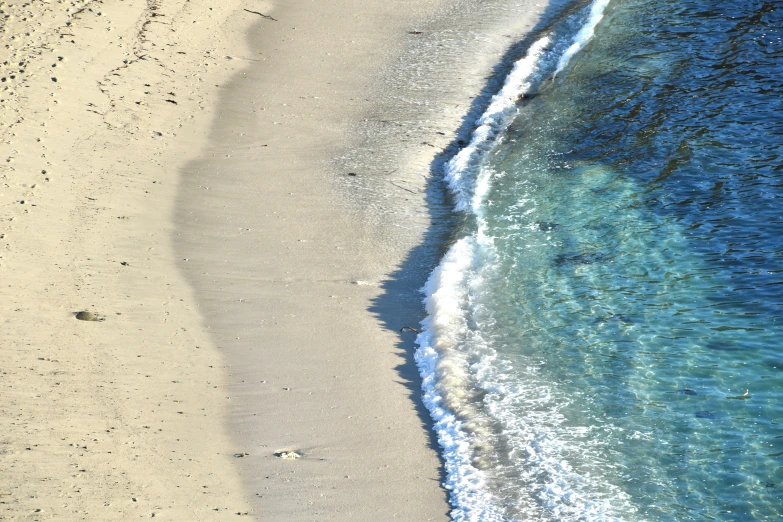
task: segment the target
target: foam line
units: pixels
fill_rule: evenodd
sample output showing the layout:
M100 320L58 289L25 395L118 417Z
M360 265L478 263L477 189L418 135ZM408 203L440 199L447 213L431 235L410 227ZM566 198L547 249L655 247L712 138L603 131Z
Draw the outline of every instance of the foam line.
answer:
M549 37L543 37L534 43L525 57L517 61L500 91L492 97L488 108L476 122L477 127L473 132L470 143L456 154L445 166L444 177L450 190L455 196L455 210L460 211L475 210L480 202L474 195L475 184L473 174L480 160L493 144L496 137L507 125L511 116L516 113L518 99L529 92L533 75L537 71L540 60L550 42Z
M453 509L450 516L457 522L500 522L506 520L503 507L498 505L487 485L486 473L477 465L474 447L479 430L471 426L469 367L461 350L469 331L471 278L476 276L473 266L477 259L477 251L487 246L487 241L472 235L459 240L451 247L422 290L425 295L424 302L428 316L422 323L423 329L417 340L418 347L415 357L422 378L423 400L431 415L442 452L447 475L444 486L448 491ZM540 77L543 58L553 64L556 56L545 56L554 47L550 36L545 36L534 42L526 55L515 63L499 92L493 96L487 109L478 120L469 144L457 153L444 167L444 178L455 199L455 210L479 215L483 199L490 187L490 173L481 171L481 161L516 114L518 100L530 91L534 83ZM573 42L559 58L555 74L559 73L593 35L595 27L602 17L609 0L595 0L586 23L573 38Z
M560 58L555 72L553 76L557 75L567 66L571 59L594 35L595 26L603 19L605 9L611 0L596 0L592 5L587 23L582 28L574 37L571 45Z

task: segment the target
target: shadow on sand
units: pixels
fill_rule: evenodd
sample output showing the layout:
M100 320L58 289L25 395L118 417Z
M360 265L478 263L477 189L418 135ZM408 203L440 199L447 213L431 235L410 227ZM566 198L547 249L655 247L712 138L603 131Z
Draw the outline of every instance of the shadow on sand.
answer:
M409 331L399 331L403 326L410 326L420 330L420 322L426 315L423 304L423 295L420 290L449 247L459 238L462 215L452 211L453 203L443 180L444 166L470 139L477 120L488 107L491 97L500 90L506 77L516 61L523 57L530 46L562 19L589 4L593 0L552 0L539 21L524 39L509 48L494 68L479 95L475 98L456 133L456 137L435 159L429 166L430 175L425 191L425 200L430 223L420 244L410 250L402 264L381 283L382 294L374 300L369 310L385 328L398 332L397 349L404 352L404 363L396 367L399 377L399 383L406 387L423 425L428 430L430 447L440 455L440 449L429 412L422 401L421 378L414 358L416 333ZM444 483L445 473L441 457L440 482Z

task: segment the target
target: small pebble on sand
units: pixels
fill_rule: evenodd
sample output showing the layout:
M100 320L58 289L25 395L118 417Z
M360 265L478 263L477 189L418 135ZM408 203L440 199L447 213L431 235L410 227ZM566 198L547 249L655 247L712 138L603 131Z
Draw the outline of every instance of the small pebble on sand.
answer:
M275 456L283 459L292 460L301 458L302 456L301 454L295 451L282 451L274 454Z
M98 315L88 311L80 311L75 314L76 319L83 321L102 321L103 319Z

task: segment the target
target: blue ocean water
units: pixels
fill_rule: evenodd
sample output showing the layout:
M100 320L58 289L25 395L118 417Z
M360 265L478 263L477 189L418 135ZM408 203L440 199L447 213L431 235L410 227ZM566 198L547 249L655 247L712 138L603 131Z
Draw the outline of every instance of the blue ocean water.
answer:
M417 352L426 398L443 450L455 520L531 520L728 521L783 520L783 95L783 2L758 0L600 0L578 6L532 44L478 123L471 143L448 164L446 177L463 220L459 237L425 287L428 314Z

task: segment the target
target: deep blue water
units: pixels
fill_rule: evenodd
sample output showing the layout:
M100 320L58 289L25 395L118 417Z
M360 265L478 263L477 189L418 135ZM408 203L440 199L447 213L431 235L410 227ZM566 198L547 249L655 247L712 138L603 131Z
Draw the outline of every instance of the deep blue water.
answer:
M592 37L553 79L552 74L569 29L586 21L589 5L556 28L512 120L473 167L474 207L465 211L464 242L455 246L441 269L460 277L430 282L430 292L452 288L452 322L429 328L433 347L443 346L437 372L440 400L470 442L469 459L481 481L450 474L457 520L556 520L743 521L783 519L783 1L611 0ZM461 489L483 496L480 501L457 497Z

